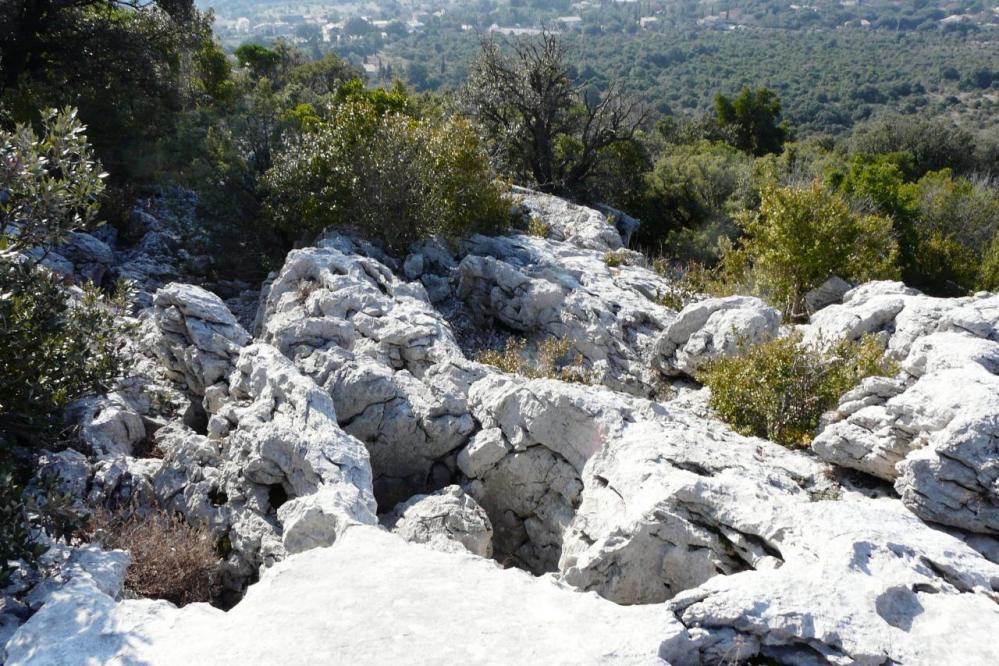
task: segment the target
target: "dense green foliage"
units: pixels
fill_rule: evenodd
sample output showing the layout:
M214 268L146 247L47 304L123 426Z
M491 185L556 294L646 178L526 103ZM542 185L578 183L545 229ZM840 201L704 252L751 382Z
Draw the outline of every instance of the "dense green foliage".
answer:
M790 447L809 445L822 414L834 406L840 397L867 376L892 375L896 370L884 357L884 350L874 337L866 337L858 342L845 341L827 349L805 345L798 336L790 336L755 345L744 346L738 355L709 362L698 374L698 379L711 389L710 405L720 416L742 434L760 436Z
M762 189L759 211L741 215L740 220L745 234L738 249L731 251L725 258L726 268L741 277L748 276L759 290L782 308L787 316L804 314L803 302L806 293L834 275L857 282L873 279L897 278L897 243L893 237L891 220L881 216L852 212L843 200L817 182L808 187L781 187L769 185Z
M959 119L972 130L996 128L990 97L999 76L983 88L971 83L970 76L978 70L999 71L999 44L993 31L963 33L941 30L903 33L853 28L830 30L787 30L766 28L726 31L709 30L690 25L664 25L656 30L623 34L609 30L565 35L577 55L573 63L578 71L597 90L606 89L613 81L660 113L688 119L712 111L717 93L735 94L745 86L771 88L781 99L783 116L799 136L846 133L856 125L883 116L919 114L925 118L943 116ZM386 47L384 60L396 63L393 76L415 63L430 64L430 75L410 79L411 84L432 89L458 88L466 79L478 45L473 32L442 26L409 36Z
M15 489L31 471L35 456L42 447L52 445L62 429L62 410L71 400L108 387L118 370L118 347L121 330L116 321L117 307L91 286L86 287L81 297L72 297L61 282L38 264L45 251L66 238L70 230L91 224L102 187L99 170L72 112L48 114L41 137L21 125L11 132L0 132L0 161L3 187L0 197L0 293L0 480L4 487L0 503L0 513L4 520L0 542L0 563L32 555L30 515ZM22 251L38 248L42 255Z
M730 126L732 130L734 147L744 152L757 156L780 152L789 134L787 124L780 121L781 113L781 103L773 92L766 88L754 90L746 87L733 100L722 94L718 94L715 99L715 121L722 127Z
M11 121L38 123L43 108L71 105L77 107L101 161L119 182L140 180L149 173L148 156L157 140L171 133L180 111L191 106L198 91L203 89L197 73L192 71L189 55L211 43L210 18L198 13L190 0L162 0L142 4L118 0L6 0L0 4L0 34L6 35L0 64L0 104L5 105Z
M510 208L474 132L462 118L434 116L412 117L391 107L404 105L406 99L398 94L396 103L383 91L367 95L353 85L353 94L348 94L335 108L330 117L305 133L278 156L266 179L268 213L278 227L292 233L316 234L331 226L351 227L397 251L404 251L410 243L433 234L450 240L477 231L497 231L508 220Z

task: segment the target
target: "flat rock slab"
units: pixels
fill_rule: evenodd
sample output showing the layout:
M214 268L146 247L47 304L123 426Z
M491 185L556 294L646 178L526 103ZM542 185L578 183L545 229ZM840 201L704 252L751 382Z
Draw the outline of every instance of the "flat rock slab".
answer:
M214 666L258 664L500 664L666 664L658 655L662 640L679 636L682 628L662 606L622 607L593 595L569 591L545 578L534 578L519 570L501 570L494 562L469 555L436 552L373 527L354 527L329 548L319 548L292 557L271 568L237 607L226 614L199 603L179 610L164 602L132 601L117 603L95 590L84 610L79 589L73 593L76 605L51 602L20 630L8 646L8 665L142 664L146 666L210 663Z

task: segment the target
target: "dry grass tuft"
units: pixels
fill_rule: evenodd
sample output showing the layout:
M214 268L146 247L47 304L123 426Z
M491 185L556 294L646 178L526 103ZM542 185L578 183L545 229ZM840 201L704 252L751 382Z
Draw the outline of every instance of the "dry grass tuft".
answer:
M479 362L495 366L502 371L523 376L531 379L550 378L579 383L592 384L589 376L583 370L584 360L581 354L572 354L570 341L563 339L549 338L539 343L535 354L527 349L527 343L525 339L510 338L507 342L504 350L487 350L479 353L477 358Z
M211 601L213 588L220 560L216 552L214 539L208 528L191 526L181 518L160 510L146 516L131 514L113 514L105 509L97 509L90 522L91 540L100 542L106 548L124 549L130 552L133 561L126 574L126 588L138 596L166 600L180 606L190 603Z

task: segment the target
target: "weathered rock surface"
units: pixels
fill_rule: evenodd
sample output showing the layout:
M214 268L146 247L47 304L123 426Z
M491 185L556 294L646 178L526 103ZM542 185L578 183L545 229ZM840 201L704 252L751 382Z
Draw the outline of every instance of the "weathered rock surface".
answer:
M208 654L213 664L281 663L291 665L315 664L317 659L350 664L438 664L445 663L506 664L664 664L658 655L660 643L683 629L663 607L624 608L592 595L582 595L516 570L500 570L494 563L468 555L436 552L371 527L358 527L349 530L332 546L297 555L270 569L240 604L226 614L198 603L178 610L164 602L139 600L117 603L93 589L62 592L25 625L7 646L7 666L74 664L85 654L96 664L166 664L201 663Z
M331 544L350 524L376 524L368 455L362 443L342 431L338 425L332 399L275 348L265 344L253 344L241 351L230 381L228 396L216 410L212 420L224 419L222 446L224 458L222 476L232 522L229 535L235 555L229 563L238 575L252 575L261 564L269 564L288 553Z
M999 534L999 375L999 297L987 296L952 299L930 298L892 283L873 283L851 291L840 306L830 306L816 315L806 330L815 340L831 331L856 337L868 332L886 336L889 353L900 361L901 373L896 378L870 378L842 398L837 408L824 419L826 425L813 443L813 450L825 459L893 482L905 505L927 520L978 532Z
M458 268L460 278L458 294L484 323L496 322L537 340L553 337L571 343L570 353L581 355L594 381L631 394L650 396L656 391L658 380L651 368L650 357L655 337L672 322L675 313L655 300L668 289L668 281L643 266L608 266L601 252L536 237L523 235L497 238L475 236L464 245L464 257Z
M454 455L476 428L463 398L471 381L487 370L464 360L450 326L430 304L424 289L417 283L401 282L381 261L359 254L359 248L349 238L333 235L315 248L291 252L284 268L268 288L260 316L262 339L273 344L332 396L343 429L363 441L369 450L375 477L375 491L385 511L411 495L447 485L454 472Z
M615 225L618 211L604 212L569 202L564 199L519 187L513 187L513 196L526 215L540 219L549 229L549 237L553 240L563 242L581 248L605 251L620 250L626 243L622 241L622 234ZM624 216L621 220L628 235L633 229L633 220Z
M226 380L232 368L232 364L240 349L250 341L250 337L218 296L195 285L172 283L157 291L153 300L154 310L145 327L144 339L147 346L161 362L175 381L182 382L195 394L203 395L207 387Z
M999 659L999 646L990 638L999 626L999 605L996 601L999 568L954 538L925 526L891 499L878 500L814 502L749 509L757 515L744 517L759 527L760 536L779 550L783 565L712 578L697 588L683 592L667 603L688 631L663 645L663 656L681 665L692 641L702 663L735 663L761 656L788 664L943 664L989 664ZM744 512L733 502L727 511L730 516Z
M146 437L145 426L140 414L121 395L113 393L106 396L83 398L70 405L66 411L66 420L70 423L79 426L82 441L96 456L125 455L132 454L134 446Z
M493 532L487 513L458 486L451 485L431 495L418 495L398 505L381 520L386 528L410 542L425 544L434 549L449 552L467 552L484 557L491 557Z
M741 345L761 343L776 337L779 331L781 320L780 313L756 297L731 296L720 298L712 298L692 303L684 308L655 342L654 363L666 376L686 375L693 376L702 364L715 358L735 355L739 350Z
M810 290L806 293L804 298L806 309L808 314L812 314L830 305L842 302L843 297L853 286L838 276L832 276L816 288Z

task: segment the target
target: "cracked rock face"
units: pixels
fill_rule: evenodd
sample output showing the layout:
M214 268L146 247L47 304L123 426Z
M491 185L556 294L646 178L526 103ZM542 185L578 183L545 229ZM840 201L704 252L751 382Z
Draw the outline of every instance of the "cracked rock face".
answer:
M492 557L492 546L493 530L486 512L458 486L451 485L431 495L417 495L398 505L381 520L386 528L409 542L427 544L430 548L447 552L468 552L485 558Z
M924 519L972 531L999 534L999 375L999 297L973 297L961 299L934 299L893 285L874 283L876 288L859 288L849 293L841 306L832 306L814 316L809 329L843 328L851 321L851 336L873 331L888 336L888 351L901 361L901 373L895 378L870 378L842 398L838 407L824 418L825 425L811 447L819 456L838 465L853 468L892 482L905 505Z
M658 380L652 370L650 361L654 339L674 320L674 312L656 302L657 296L668 292L668 280L641 266L607 266L602 252L525 235L494 238L475 236L464 245L464 257L458 267L459 277L458 295L483 322L495 322L538 340L552 337L570 342L570 353L581 355L594 381L634 395L649 396L656 391Z
M673 664L739 662L760 656L791 664L881 664L994 663L999 657L999 646L990 638L999 624L999 605L996 601L999 568L953 537L927 527L892 500L803 502L789 507L783 503L753 519L763 537L780 548L783 565L716 577L673 598L667 605L688 630L663 644L662 655Z
M250 342L250 337L218 296L197 286L178 283L171 283L156 292L153 299L154 309L151 317L145 326L146 331L144 338L147 346L167 370L171 379L185 383L191 392L202 396L208 386L226 380L239 349Z
M445 486L454 474L454 456L477 427L464 403L468 385L487 370L464 360L448 323L430 304L422 285L400 281L387 266L373 258L357 254L359 248L348 238L334 235L318 247L293 252L265 296L261 318L261 338L272 343L333 397L338 420L345 431L363 441L369 449L379 503L385 510L414 494Z
M666 330L655 340L654 363L666 376L688 375L693 376L702 364L715 358L731 356L738 353L741 345L758 344L775 338L779 331L781 320L780 313L756 297L730 296L722 298L712 298L690 304L684 308Z

